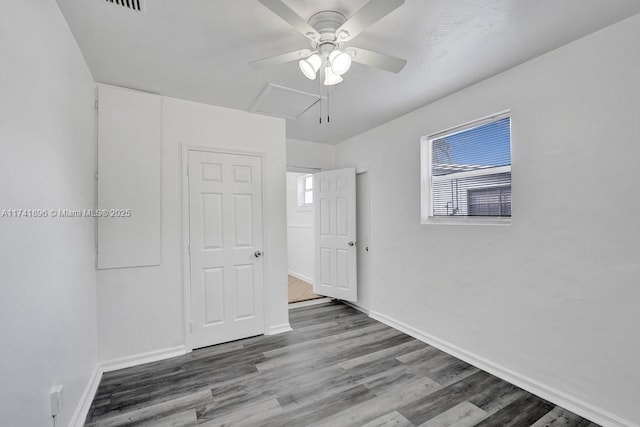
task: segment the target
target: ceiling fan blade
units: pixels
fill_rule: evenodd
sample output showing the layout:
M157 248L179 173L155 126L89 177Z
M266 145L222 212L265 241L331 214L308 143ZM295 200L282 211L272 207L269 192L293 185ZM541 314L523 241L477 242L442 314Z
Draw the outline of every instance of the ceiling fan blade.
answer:
M355 47L350 47L345 50L351 56L353 61L365 65L374 67L395 73L399 73L404 67L407 61L393 56Z
M347 41L354 38L364 30L390 13L399 7L404 4L405 0L371 0L360 9L352 16L336 31L339 41Z
M257 0L289 24L300 33L311 40L316 41L320 40L320 34L310 25L306 21L280 0Z
M248 64L252 67L258 69L269 67L305 58L311 55L312 51L308 49L299 50L282 54L253 61Z

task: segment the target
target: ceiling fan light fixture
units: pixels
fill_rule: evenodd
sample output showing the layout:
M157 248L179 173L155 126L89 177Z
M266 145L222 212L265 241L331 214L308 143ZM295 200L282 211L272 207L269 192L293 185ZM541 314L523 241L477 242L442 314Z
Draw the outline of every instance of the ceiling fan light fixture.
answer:
M346 73L349 69L351 65L351 56L347 53L337 49L332 51L329 57L330 62L332 71L337 75L340 76Z
M326 86L334 85L339 83L343 81L343 78L339 75L333 72L331 67L330 66L326 66L324 70L325 70L325 79L323 83Z
M322 61L318 54L313 54L307 58L299 60L299 65L300 69L305 76L311 80L315 80L317 72L321 65Z

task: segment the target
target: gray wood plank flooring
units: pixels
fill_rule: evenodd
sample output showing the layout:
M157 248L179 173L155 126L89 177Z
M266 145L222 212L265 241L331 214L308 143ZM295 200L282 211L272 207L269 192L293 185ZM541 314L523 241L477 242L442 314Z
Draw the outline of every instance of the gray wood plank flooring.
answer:
M469 426L570 426L593 427L597 425L533 395L394 329L386 326L339 302L332 302L291 310L289 315L293 331L275 336L260 336L197 350L187 355L104 374L86 420L86 426L329 426L419 426L424 427Z

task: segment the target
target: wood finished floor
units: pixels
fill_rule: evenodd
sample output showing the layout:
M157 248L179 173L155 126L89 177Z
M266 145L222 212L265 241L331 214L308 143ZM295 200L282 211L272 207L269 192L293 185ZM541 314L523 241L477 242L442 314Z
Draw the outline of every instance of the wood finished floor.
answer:
M290 310L291 332L272 336L261 336L201 349L183 356L104 374L87 418L87 426L147 425L152 426L364 426L368 427L397 426L439 427L444 426L597 426L592 423L455 358L372 319L348 306L333 302Z
M306 282L293 276L289 275L288 278L288 302L291 303L299 302L323 298L323 296L315 294L313 291L313 286Z

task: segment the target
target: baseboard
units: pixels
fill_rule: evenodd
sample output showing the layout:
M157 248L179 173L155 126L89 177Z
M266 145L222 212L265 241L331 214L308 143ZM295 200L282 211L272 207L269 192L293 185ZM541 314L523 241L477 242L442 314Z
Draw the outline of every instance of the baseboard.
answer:
M69 426L74 427L81 427L85 424L86 418L96 393L103 373L101 366L97 365L92 374L77 406L72 416Z
M183 355L189 352L184 345L174 347L153 351L111 360L99 363L103 372L108 372L157 361Z
M419 330L379 312L371 311L370 317L443 351L493 375L511 383L527 391L603 426L620 427L638 427L640 426L572 396L508 369L438 338Z
M343 300L341 300L341 302L367 315L367 316L374 317L372 316L371 315L371 311L362 307L355 303ZM380 319L375 319L378 320Z
M292 328L291 328L289 323L283 323L285 324L276 325L269 327L267 331L265 331L265 335L274 335L287 332L292 331Z
M289 269L288 274L296 278L313 285L313 279L304 275L298 273L291 270L290 271Z

